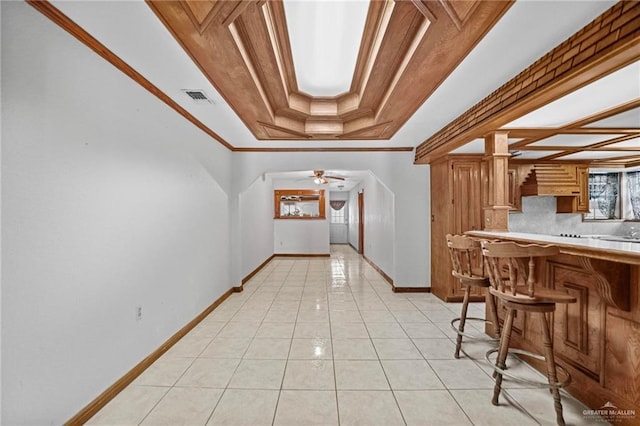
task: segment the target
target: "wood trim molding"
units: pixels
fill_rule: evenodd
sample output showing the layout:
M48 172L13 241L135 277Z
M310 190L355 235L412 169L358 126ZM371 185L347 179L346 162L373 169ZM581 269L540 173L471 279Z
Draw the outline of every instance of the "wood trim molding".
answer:
M286 258L293 257L330 257L330 253L313 253L307 254L287 253L276 253L272 256L277 257L288 257Z
M382 147L378 148L372 147L367 148L345 147L332 147L322 148L324 147L312 148L307 148L234 148L233 152L408 152L413 151L413 147Z
M363 254L363 259L379 273L391 286L394 293L430 293L431 291L430 287L396 287L392 278L389 276L379 267L372 261Z
M393 288L395 288L393 283L393 279L389 276L379 267L372 261L366 256L363 253L362 257L363 256L364 260L378 272L392 287Z
M540 59L447 125L416 148L415 164L430 163L470 141L502 127L511 121L627 65L640 59L640 2L628 1L620 1L604 13Z
M130 370L112 385L65 423L66 426L80 426L84 424L131 383L175 344L213 311L233 293L242 291L242 286L230 288L208 307L192 320L167 340L157 349L145 358Z
M243 285L247 282L253 277L262 269L273 259L275 255L273 254L270 256L263 262L251 272L242 279L242 285Z
M431 293L431 288L429 287L397 287L393 286L393 292L398 293Z

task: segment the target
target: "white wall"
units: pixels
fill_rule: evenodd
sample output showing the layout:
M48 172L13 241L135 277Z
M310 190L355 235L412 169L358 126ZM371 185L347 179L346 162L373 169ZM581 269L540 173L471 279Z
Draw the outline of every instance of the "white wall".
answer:
M329 230L327 220L308 220L286 219L286 220L274 220L274 246L273 251L277 254L329 254L330 250L329 237Z
M229 152L24 2L2 2L2 222L2 409L2 425L62 424L230 288L229 212L228 207L232 157ZM143 318L136 322L136 306L142 306Z
M397 275L395 230L397 224L395 218L395 194L375 176L371 174L364 179L360 187L364 192L364 255L374 263L395 281Z
M556 213L556 197L550 196L536 196L534 197L522 197L522 212L514 212L509 214L509 231L516 232L537 233L555 235L563 233L587 235L601 234L616 235L625 235L634 222L610 221L582 221L582 214Z
M2 379L2 334L0 331L0 424L2 421L2 385L1 387ZM1 279L0 282L0 319L2 315L2 290ZM2 207L1 197L2 191L0 187L0 229L1 231L2 215ZM0 82L2 78L2 60L0 54ZM0 7L0 24L2 21L2 7ZM2 263L0 260L0 277L2 277ZM0 83L0 101L2 98L2 86ZM0 259L2 259L2 244L0 244ZM2 129L2 116L0 113L0 129ZM2 160L1 149L0 150L0 165ZM1 142L1 136L0 139Z
M240 261L242 266L241 277L245 277L252 272L274 253L274 226L273 185L270 177L263 175L255 180L248 188L239 195L240 229L241 248Z
M329 194L329 199L332 200L349 200L349 192L347 191L330 191Z

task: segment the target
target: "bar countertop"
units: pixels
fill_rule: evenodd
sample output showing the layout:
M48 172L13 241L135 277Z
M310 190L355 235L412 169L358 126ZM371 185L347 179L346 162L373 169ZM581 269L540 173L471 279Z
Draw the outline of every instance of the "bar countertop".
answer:
M492 239L506 240L521 243L552 244L558 246L561 253L630 264L640 265L640 242L609 241L596 237L589 237L577 238L540 234L512 232L468 231L466 234L474 237Z

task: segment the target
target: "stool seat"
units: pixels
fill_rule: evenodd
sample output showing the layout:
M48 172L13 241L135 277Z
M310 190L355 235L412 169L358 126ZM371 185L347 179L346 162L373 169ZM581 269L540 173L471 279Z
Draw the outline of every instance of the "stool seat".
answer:
M537 288L533 297L529 296L526 291L516 286L515 293L513 295L510 286L505 286L505 291L501 291L498 289L490 288L489 292L500 300L504 300L516 303L530 305L556 303L568 304L577 302L576 298L566 293L554 290L543 288Z
M497 357L494 366L495 387L492 403L498 405L503 375L507 375L505 362L509 351L544 360L546 364L548 382L544 386L550 389L553 396L557 424L565 426L559 389L571 383L571 376L565 368L556 364L553 349L553 324L548 321L546 314L554 312L558 303L564 304L575 303L577 299L567 293L543 287L537 280L535 272L537 259L557 255L559 251L558 247L547 245L522 245L511 242L496 242L482 241L481 245L485 264L491 284L489 292L507 309ZM527 312L540 320L544 352L543 357L533 353L509 348L514 318L517 311ZM558 382L557 370L561 370L566 377L564 381ZM495 350L491 350L486 355L487 360Z
M489 278L484 270L484 265L479 241L466 236L448 234L446 237L453 268L452 275L459 280L460 284L464 287L464 298L460 317L451 320L451 326L457 335L454 357L459 358L463 338L496 341L496 339L465 333L465 326L467 321L475 321L492 324L495 331L499 334L499 325L494 297L485 290L485 301L489 308L490 320L466 316L472 287L489 289L491 285Z

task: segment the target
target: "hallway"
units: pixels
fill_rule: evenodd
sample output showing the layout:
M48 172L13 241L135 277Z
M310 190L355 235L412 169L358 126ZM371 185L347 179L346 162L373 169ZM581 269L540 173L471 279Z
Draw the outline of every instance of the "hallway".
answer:
M459 425L470 424L503 425L556 424L551 400L544 389L524 389L510 381L505 386L510 401L495 407L490 404L493 383L483 357L489 344L467 342L463 347L467 353L458 360L453 359L454 346L449 321L458 315L459 304L445 304L428 293L393 294L388 283L348 245L333 245L330 258L275 258L246 284L242 293L235 293L90 420L88 424L199 425L313 425ZM566 395L563 400L567 424L584 424L583 405ZM536 376L536 372L522 364L511 366L521 374ZM483 306L475 303L471 309L472 316L483 316Z

